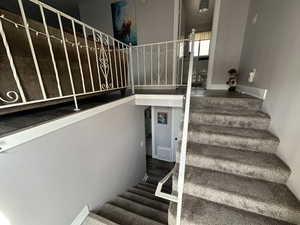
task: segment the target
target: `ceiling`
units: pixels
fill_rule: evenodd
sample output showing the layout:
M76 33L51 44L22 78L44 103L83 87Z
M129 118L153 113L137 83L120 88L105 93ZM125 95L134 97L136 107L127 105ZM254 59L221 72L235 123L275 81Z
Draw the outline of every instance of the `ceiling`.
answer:
M209 3L209 11L204 13L200 13L199 10L199 5L201 0L182 0L183 2L183 9L185 13L186 17L185 25L187 30L185 31L190 32L192 28L195 28L197 32L198 31L206 31L211 30L212 24L213 14L215 2L215 0L210 0Z

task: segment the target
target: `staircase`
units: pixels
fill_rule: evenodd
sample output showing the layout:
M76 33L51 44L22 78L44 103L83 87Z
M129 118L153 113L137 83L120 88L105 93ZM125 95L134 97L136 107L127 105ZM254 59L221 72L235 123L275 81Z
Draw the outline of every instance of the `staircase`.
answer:
M113 225L117 224L128 225L161 225L168 224L168 213L169 201L159 198L154 195L156 186L152 184L148 183L140 183L126 192L120 195L112 201L108 202L99 210L89 214L89 215L83 223L82 225ZM165 189L166 192L171 191L170 189Z
M291 172L287 165L275 154L280 140L267 130L270 123L270 116L260 111L263 101L249 96L236 93L215 92L204 96L192 95L191 102L190 121L188 137L188 144L181 225L271 225L300 224L300 203L285 184ZM169 224L176 224L176 203L171 203L169 211ZM173 191L177 190L177 178L175 174Z

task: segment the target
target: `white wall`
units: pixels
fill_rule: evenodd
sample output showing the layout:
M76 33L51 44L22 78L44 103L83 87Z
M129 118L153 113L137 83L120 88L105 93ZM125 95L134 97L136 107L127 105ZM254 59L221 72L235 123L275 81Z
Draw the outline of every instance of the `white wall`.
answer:
M174 0L146 0L144 4L143 1L135 1L136 12L137 34L138 44L163 41L173 39L174 19ZM113 34L112 20L111 9L111 0L86 0L88 1L83 1L79 4L80 16L82 21L97 28L106 33Z
M213 69L212 80L211 84L216 85L220 84L225 86L228 76L227 71L232 68L239 68L240 59L243 42L249 7L250 0L221 0L221 4L220 11L216 45L215 48L215 53Z
M252 0L250 9L241 61L241 72L240 83L244 85L268 89L267 99L264 103L264 110L271 115L272 120L271 129L280 139L278 155L291 167L292 174L288 182L289 186L300 200L300 156L299 145L300 123L300 91L300 75L299 77L300 65L299 61L300 55L300 33L299 26L300 16L299 12L300 8L300 1L296 0L291 0L283 2L280 0ZM257 77L252 85L247 82L248 73L253 68L257 68ZM251 23L256 14L258 14L258 19L256 24Z
M69 225L86 203L92 209L98 207L141 180L145 173L145 148L140 146L140 142L145 140L144 115L144 107L136 106L132 101L86 119L17 147L6 153L0 155L0 177L1 181L0 190L0 210L10 221L11 225Z
M113 26L112 22L111 5L111 0L87 0L79 2L79 8L81 21L82 21L102 31L111 35L113 35Z

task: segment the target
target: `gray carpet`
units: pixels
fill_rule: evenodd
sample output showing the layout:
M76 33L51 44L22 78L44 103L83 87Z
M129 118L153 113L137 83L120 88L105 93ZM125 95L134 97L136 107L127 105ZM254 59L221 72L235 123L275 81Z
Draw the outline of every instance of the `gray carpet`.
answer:
M245 95L234 93L210 92L210 94L192 93L187 156L181 225L269 225L300 224L300 203L285 184L291 172L289 168L276 154L279 139L267 130L271 120L270 116L260 111L262 104L261 100ZM169 211L169 224L175 224L176 218L176 203L171 203ZM177 176L174 176L173 192L177 191ZM176 158L179 159L179 151ZM178 173L178 164L176 167Z

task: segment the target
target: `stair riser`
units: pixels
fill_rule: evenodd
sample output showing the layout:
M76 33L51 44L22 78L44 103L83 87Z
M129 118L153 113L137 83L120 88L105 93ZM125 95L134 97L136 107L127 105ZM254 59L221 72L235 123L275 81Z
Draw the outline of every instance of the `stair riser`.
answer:
M193 112L190 115L190 121L195 124L213 125L217 126L234 127L239 128L243 128L258 129L263 130L268 129L270 123L270 119L266 118L247 117L237 116L223 115L213 114L209 114Z
M277 149L279 143L273 140L261 139L256 139L244 137L236 136L232 136L219 134L215 134L207 133L203 132L189 131L189 141L201 144L213 145L222 147L226 147L236 149L255 151L261 152L274 153Z
M119 207L134 213L156 221L162 223L167 224L167 212L162 211L146 206L142 205L142 204L119 197L118 197L110 203Z
M152 208L167 212L168 210L168 204L165 204L161 202L153 200L148 199L142 196L136 195L132 193L128 192L125 193L120 195L122 197L138 203L143 204L147 206L152 207Z
M133 213L124 209L120 208L110 204L105 204L98 213L100 215L110 220L114 221L118 224L123 224L140 225L144 225L148 224L155 225L161 225L163 224L158 222Z
M214 107L222 109L237 110L245 110L256 111L260 110L262 105L262 101L258 99L252 98L254 99L242 98L228 98L208 97L192 97L191 99L191 103L193 107L197 108L206 107Z
M251 212L255 213L276 219L283 220L287 222L291 223L300 224L300 213L284 207L277 205L268 204L254 199L247 198L243 196L236 195L232 193L227 192L223 192L223 191L201 186L186 182L185 184L184 193L200 198L210 201L229 206Z
M262 168L244 164L227 160L224 160L208 157L201 155L188 154L187 157L186 164L189 166L200 167L198 168L213 170L241 176L253 178L273 182L278 183L285 184L290 174L288 172L277 170ZM178 155L177 153L177 157L179 157Z

